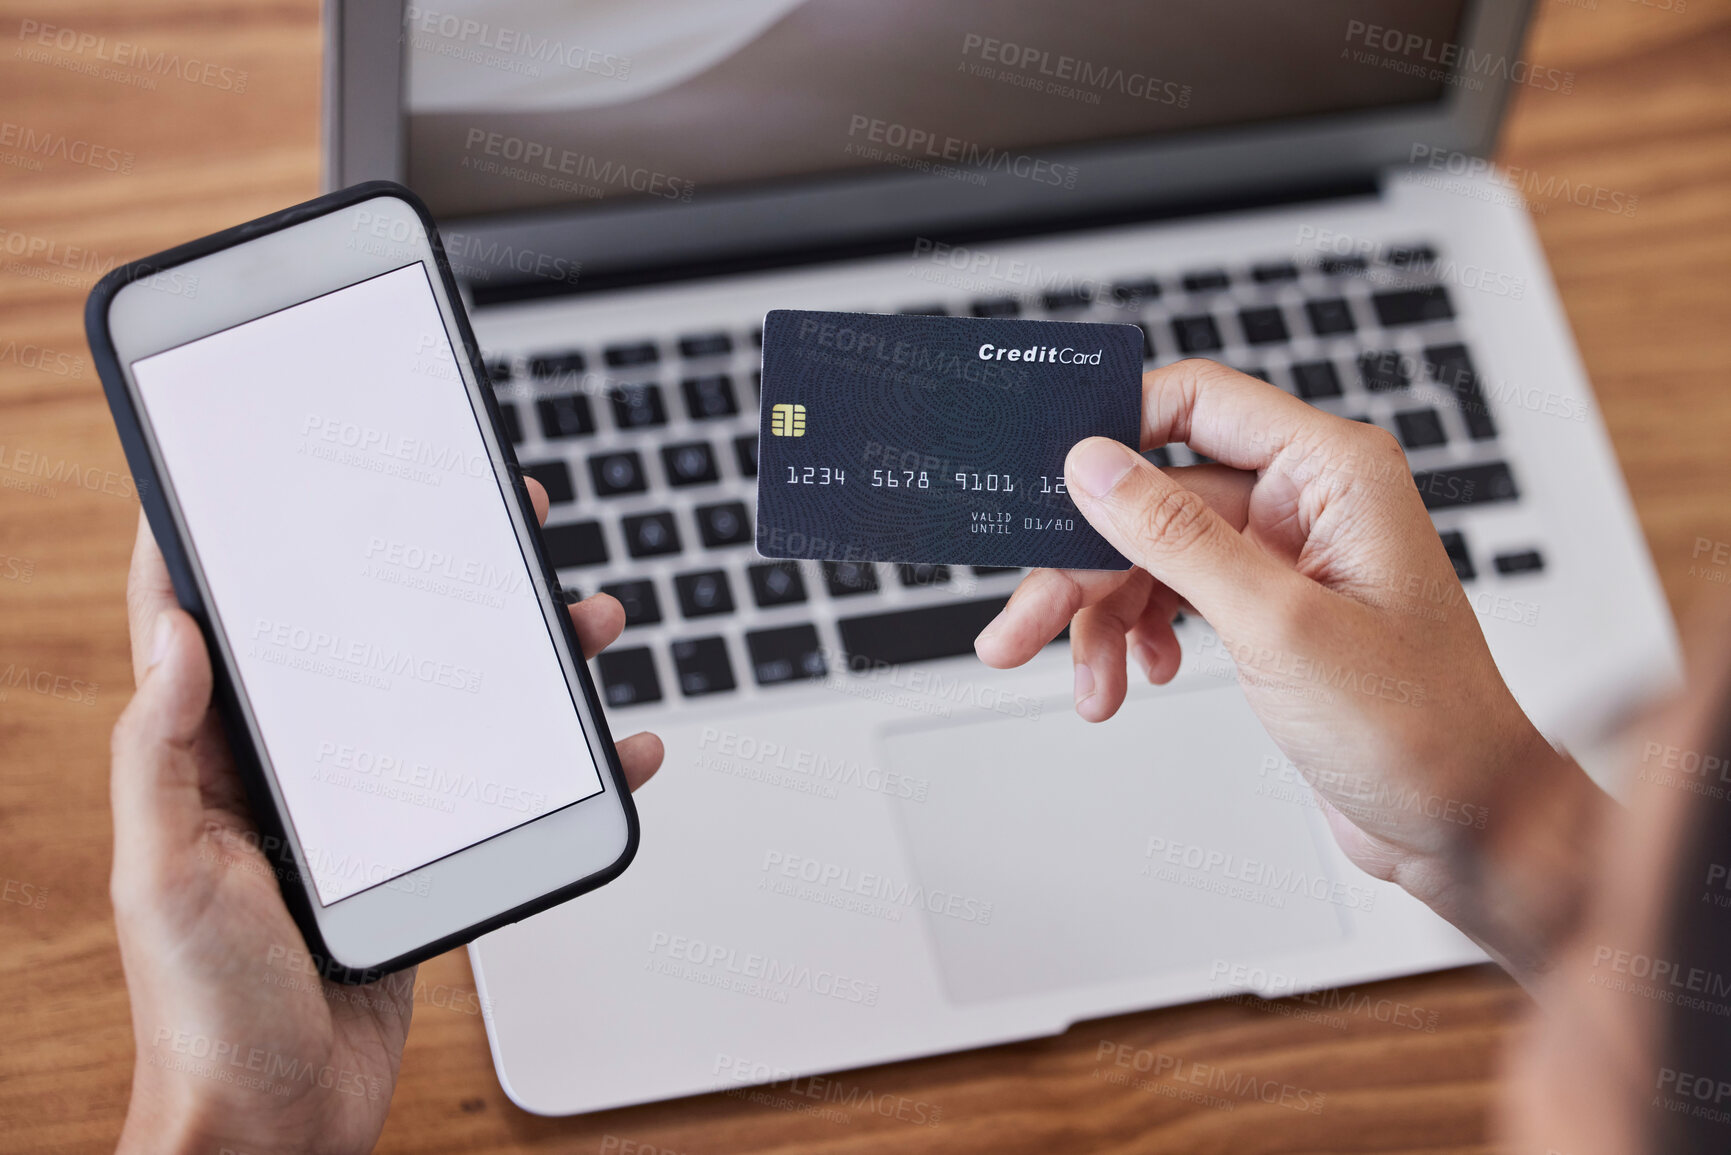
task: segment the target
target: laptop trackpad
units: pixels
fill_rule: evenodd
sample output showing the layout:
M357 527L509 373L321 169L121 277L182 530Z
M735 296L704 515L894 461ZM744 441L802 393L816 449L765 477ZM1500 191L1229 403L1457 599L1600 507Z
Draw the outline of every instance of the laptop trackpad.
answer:
M1349 906L1368 892L1353 878L1334 878L1318 849L1327 829L1306 802L1308 789L1277 774L1278 753L1235 687L1139 695L1104 725L1081 722L1066 701L1047 701L1039 717L890 728L883 739L890 768L931 783L926 801L898 800L895 808L905 847L925 893L921 904L949 998L967 1004L1208 967L1216 959L1249 961L1336 942L1349 932Z

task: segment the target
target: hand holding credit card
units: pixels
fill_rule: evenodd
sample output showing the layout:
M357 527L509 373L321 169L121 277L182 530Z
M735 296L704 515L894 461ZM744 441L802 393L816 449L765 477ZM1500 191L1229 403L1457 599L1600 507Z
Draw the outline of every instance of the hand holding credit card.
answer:
M1063 464L1070 447L1090 436L1109 437L1139 448L1143 333L1134 325L1030 320L778 310L768 313L764 327L756 543L764 557L1115 570L1131 564L1082 518L1066 490Z

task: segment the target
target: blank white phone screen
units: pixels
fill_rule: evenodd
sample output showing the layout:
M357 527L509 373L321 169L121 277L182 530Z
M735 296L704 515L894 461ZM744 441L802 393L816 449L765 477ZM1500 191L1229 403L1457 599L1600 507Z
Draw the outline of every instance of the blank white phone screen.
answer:
M462 379L423 265L415 263L140 360L132 366L146 414L321 902L331 903L380 884L407 887L403 874L601 791L602 784Z

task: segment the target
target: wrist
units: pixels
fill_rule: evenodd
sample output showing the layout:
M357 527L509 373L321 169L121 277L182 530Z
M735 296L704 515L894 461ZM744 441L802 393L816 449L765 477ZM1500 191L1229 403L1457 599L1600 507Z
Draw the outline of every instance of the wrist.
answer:
M175 1155L198 1152L204 1155L221 1150L223 1143L216 1130L219 1113L201 1100L196 1091L151 1078L147 1071L135 1069L131 1095L123 1128L116 1150L117 1155Z
M116 1155L270 1155L307 1150L310 1146L299 1127L277 1117L266 1099L255 1103L237 1102L224 1094L223 1087L201 1072L156 1065L141 1056L136 1063L127 1113Z
M1467 828L1443 853L1413 864L1398 882L1480 944L1523 984L1531 983L1551 967L1558 947L1578 925L1601 834L1615 804L1569 756L1553 747L1523 715L1498 746L1486 774L1482 827Z

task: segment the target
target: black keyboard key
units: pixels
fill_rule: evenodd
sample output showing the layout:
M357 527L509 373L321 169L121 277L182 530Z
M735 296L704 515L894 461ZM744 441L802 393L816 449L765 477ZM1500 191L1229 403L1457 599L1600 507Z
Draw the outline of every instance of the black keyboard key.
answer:
M1368 260L1362 256L1325 256L1319 260L1318 265L1323 273L1330 276L1357 275L1364 273L1368 267Z
M668 422L661 388L657 384L643 383L620 386L610 390L608 394L617 427L625 430L663 426Z
M666 445L661 448L662 463L670 486L679 487L718 481L717 467L710 444L702 441Z
M1450 531L1440 534L1442 543L1458 578L1463 582L1470 581L1476 578L1476 569L1473 563L1463 534L1458 531Z
M1206 353L1219 350L1223 345L1214 318L1208 315L1193 315L1174 318L1172 322L1173 331L1180 350L1186 354Z
M534 378L548 378L580 374L586 369L586 359L581 352L572 351L563 353L535 355L529 358L529 371Z
M684 695L690 697L733 690L736 686L724 639L718 636L675 641L672 646L672 654L681 690Z
M644 558L678 553L682 547L673 516L670 512L663 511L624 518L622 522L625 540L629 554L634 558Z
M1253 266L1251 273L1253 280L1259 284L1276 284L1294 281L1298 278L1299 272L1295 264L1289 261L1263 262Z
M737 461L742 477L756 477L758 470L758 434L751 434L737 437L733 443Z
M544 462L524 463L521 468L524 475L538 481L546 491L551 503L556 504L567 503L574 500L575 490L568 465L564 461L553 460Z
M1424 359L1431 377L1453 394L1473 440L1487 440L1497 436L1497 429L1467 349L1463 344L1451 344L1429 347L1424 350Z
M1300 398L1308 401L1341 396L1342 389L1334 363L1327 361L1295 363L1291 368L1296 389Z
M579 588L570 586L562 586L559 592L559 596L563 603L567 605L576 604L582 600L582 595Z
M749 543L752 539L752 530L749 516L743 503L735 501L695 507L694 513L703 545L709 549Z
M514 444L522 444L524 436L521 419L517 406L510 402L499 402L499 408L502 426L509 440Z
M1503 462L1482 465L1454 467L1417 473L1413 476L1428 511L1516 500L1519 494L1509 467Z
M761 370L754 370L751 375L754 397L761 402Z
M538 399L536 405L543 435L546 439L559 439L593 434L596 429L593 411L588 397L581 394L565 394Z
M981 566L972 566L972 571L976 576L985 577L1008 573L1021 573L1021 567Z
M929 304L923 306L903 308L898 310L899 315L926 316L948 316L949 312L943 305Z
M1435 410L1426 408L1399 412L1395 416L1396 427L1402 444L1409 450L1421 449L1446 444L1447 436L1439 415Z
M1507 576L1541 572L1544 567L1544 560L1541 554L1534 549L1497 555L1493 562L1499 574Z
M661 701L662 693L651 651L645 647L624 650L612 649L603 652L595 659L603 686L603 695L608 706L619 707Z
M1272 383L1272 378L1269 372L1266 368L1239 368L1236 371L1263 381L1268 383Z
M1076 311L1086 309L1091 303L1091 296L1080 290L1070 289L1056 292L1049 292L1042 295L1042 304L1047 311L1054 312Z
M604 356L607 365L614 368L625 368L657 363L660 359L658 346L652 342L635 343L611 346L605 349Z
M1021 309L1019 301L1011 297L976 300L970 307L971 314L976 317L1011 317L1020 315Z
M1182 276L1182 284L1186 291L1194 293L1212 292L1227 289L1230 285L1230 275L1223 269L1193 271Z
M1170 451L1167 447L1163 446L1144 451L1142 456L1157 467L1164 468L1172 467L1173 461Z
M684 379L681 385L689 415L694 420L712 419L738 414L738 409L731 377L724 373Z
M1392 351L1362 353L1357 362L1363 388L1373 393L1388 392L1405 389L1411 386L1410 364L1400 353Z
M627 628L658 623L663 619L657 592L654 583L647 579L624 581L603 585L600 591L616 598L625 610L625 624Z
M690 359L730 354L734 347L731 337L725 332L685 336L679 339L678 346L682 357Z
M931 660L973 653L974 638L1002 610L1008 599L1000 597L841 619L837 624L842 647L850 666L865 666L878 663L899 664Z
M600 523L595 520L544 526L542 530L542 538L552 565L558 570L606 563L609 556Z
M759 685L774 685L805 679L823 679L828 671L815 627L807 624L746 633L746 640L755 679Z
M1424 323L1452 318L1455 314L1446 290L1441 284L1414 289L1375 293L1371 299L1380 323L1384 328Z
M867 562L840 562L824 561L822 565L827 589L832 597L843 597L875 592L880 588L874 564Z
M1247 342L1254 345L1286 342L1290 336L1281 309L1272 306L1240 310L1239 317Z
M755 328L752 335L754 346L761 349L763 344L763 330L760 328Z
M775 561L750 566L747 571L756 605L761 608L800 603L808 599L800 568L791 561Z
M588 463L591 478L597 496L604 497L645 492L646 480L641 458L637 451L629 450L590 457Z
M485 367L489 383L496 386L510 381L514 375L510 360L503 358L496 358L485 361Z
M949 584L951 580L951 569L948 565L914 564L903 563L898 565L899 580L902 586L912 588L930 587Z
M1391 247L1387 252L1386 257L1387 263L1394 268L1404 270L1412 268L1435 265L1438 260L1438 256L1434 248L1427 244Z
M683 616L693 618L732 612L735 608L725 571L717 569L677 575L674 580L676 593Z
M1313 332L1320 336L1354 332L1356 328L1350 309L1345 300L1339 297L1307 301L1305 307Z
M1112 302L1121 307L1136 307L1159 299L1162 294L1162 287L1158 280L1150 278L1117 282L1111 287Z

